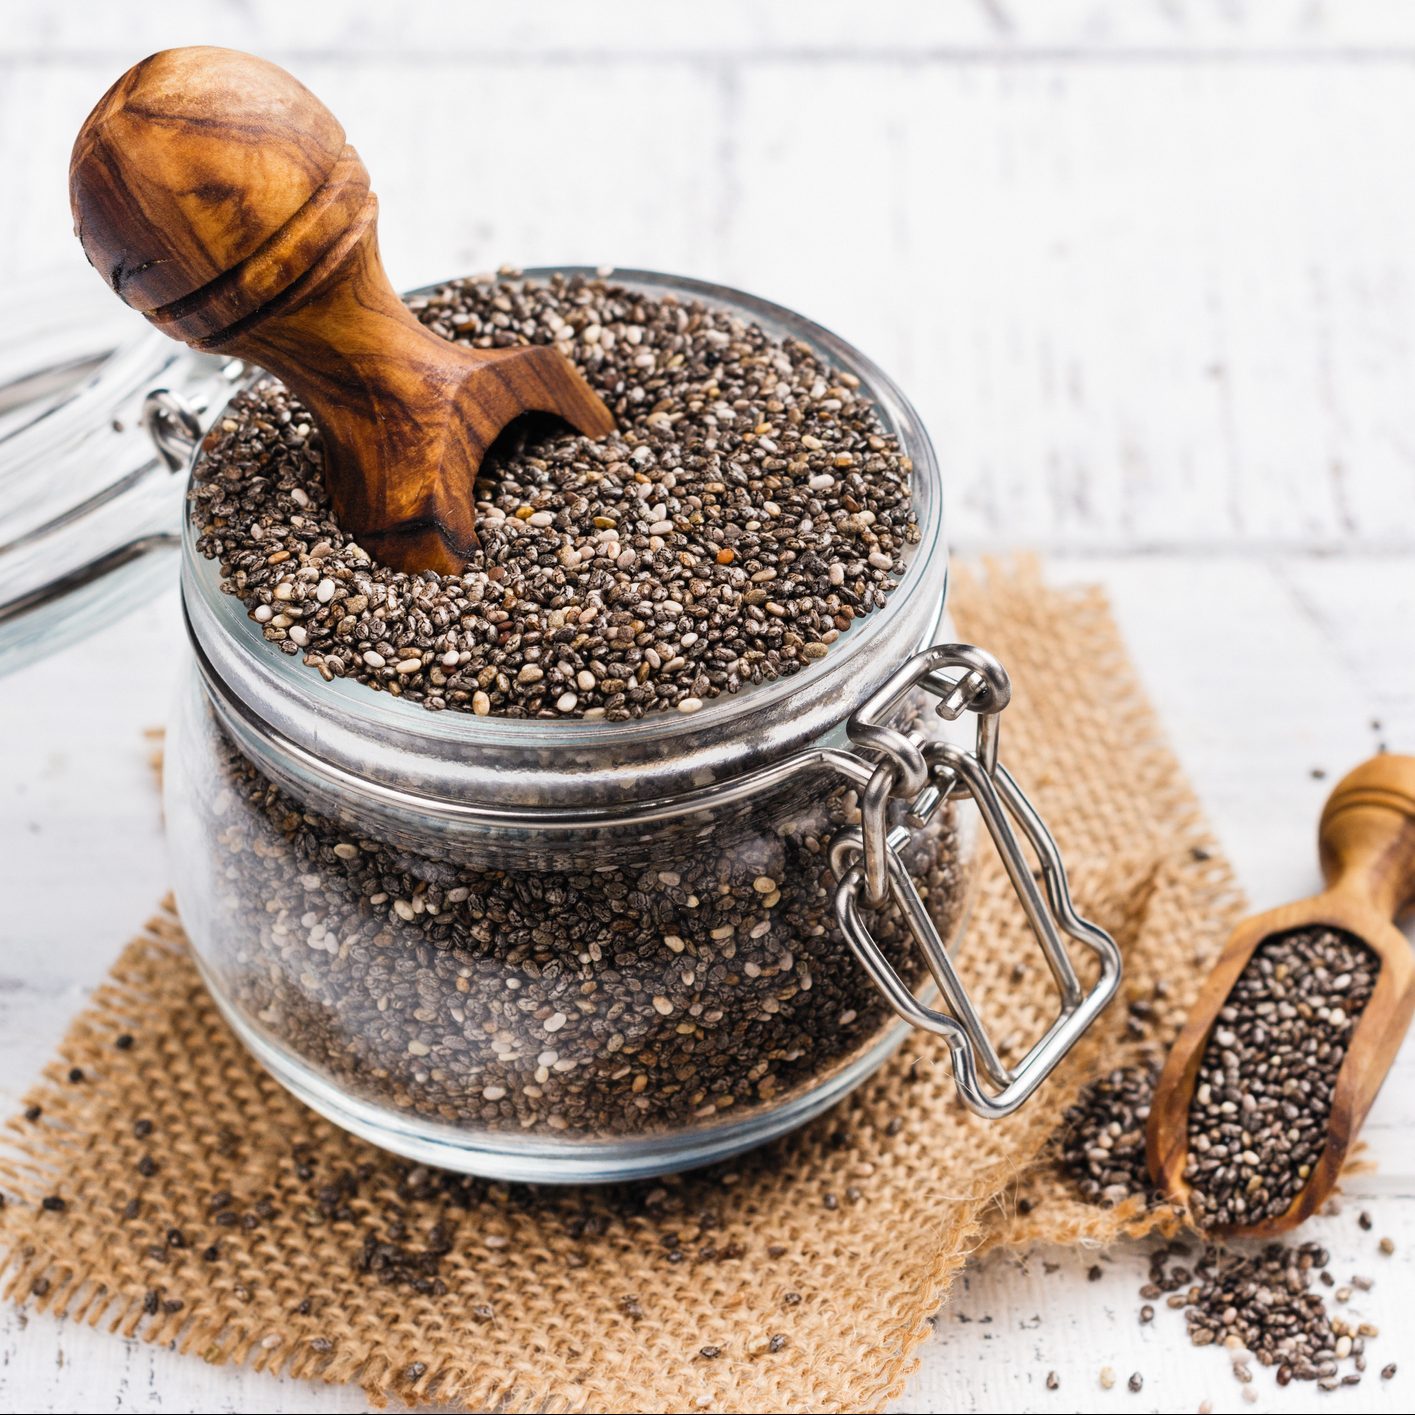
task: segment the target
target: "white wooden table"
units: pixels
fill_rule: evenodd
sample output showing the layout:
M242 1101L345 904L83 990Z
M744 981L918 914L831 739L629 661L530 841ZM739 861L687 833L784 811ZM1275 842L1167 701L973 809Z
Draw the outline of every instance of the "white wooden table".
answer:
M106 84L139 56L172 43L217 42L258 50L293 67L343 118L381 193L386 263L402 283L514 261L612 260L716 277L800 307L869 350L914 393L949 470L952 541L963 551L1039 546L1057 577L1103 581L1174 741L1254 902L1268 905L1315 886L1314 821L1331 778L1377 747L1415 751L1415 200L1407 173L1415 110L1415 6L1355 3L854 4L669 6L274 5L95 6L10 4L0 35L0 269L68 265L89 280L68 230L64 172L71 135ZM10 1109L108 963L166 886L160 830L140 732L160 722L183 647L171 592L111 632L0 683L0 1105ZM972 1270L946 1307L901 1410L1242 1407L1222 1353L1190 1350L1174 1313L1136 1325L1142 1254L1103 1254L1104 1281L1085 1281L1093 1256L995 1257ZM6 1309L0 1312L0 1410L358 1410L360 1395L248 1375ZM1415 1050L1408 1046L1365 1131L1380 1169L1361 1180L1344 1216L1319 1227L1339 1267L1378 1279L1361 1311L1383 1327L1366 1384L1331 1398L1342 1410L1409 1408L1415 1363L1384 1387L1374 1370L1400 1359L1415 1289ZM480 108L517 118L515 152L481 148ZM1301 1408L1312 1396L1259 1375L1260 1408ZM1362 1204L1376 1217L1370 1235L1353 1221ZM1396 1239L1394 1258L1374 1254L1380 1234ZM614 176L592 159L614 152Z

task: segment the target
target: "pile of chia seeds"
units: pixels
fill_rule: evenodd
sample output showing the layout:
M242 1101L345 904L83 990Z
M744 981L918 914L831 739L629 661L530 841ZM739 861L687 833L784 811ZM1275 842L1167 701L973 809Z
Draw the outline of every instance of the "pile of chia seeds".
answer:
M1358 939L1327 928L1313 928L1273 937L1261 945L1232 990L1201 1063L1189 1117L1191 1215L1200 1227L1252 1222L1286 1212L1322 1152L1334 1085L1351 1033L1374 988L1379 962ZM1373 1325L1331 1311L1320 1287L1342 1305L1374 1284L1359 1274L1342 1286L1330 1271L1328 1252L1317 1243L1204 1244L1197 1249L1176 1240L1155 1248L1138 1318L1143 1325L1155 1320L1157 1303L1183 1310L1191 1343L1226 1347L1246 1401L1258 1399L1252 1364L1274 1367L1278 1384L1310 1380L1326 1391L1359 1383L1366 1369L1365 1342L1379 1333ZM1145 1131L1160 1070L1159 1057L1147 1055L1090 1083L1066 1115L1059 1145L1059 1162L1085 1200L1108 1207L1135 1196L1155 1200L1146 1165ZM1380 1253L1394 1252L1390 1239L1381 1239ZM1389 1363L1380 1373L1388 1380L1396 1371ZM1362 1213L1360 1227L1369 1231L1372 1220Z
M1368 1290L1374 1285L1365 1277L1353 1278L1350 1285L1340 1288L1329 1270L1328 1251L1312 1241L1294 1245L1270 1243L1259 1248L1226 1248L1206 1244L1191 1261L1189 1245L1174 1241L1153 1252L1148 1282L1139 1293L1146 1302L1139 1315L1142 1324L1154 1319L1154 1303L1164 1297L1169 1307L1183 1309L1190 1340L1196 1346L1221 1345L1231 1352L1233 1372L1249 1400L1256 1398L1251 1361L1274 1368L1278 1385L1314 1380L1323 1391L1359 1384L1366 1369L1366 1341L1380 1334L1374 1325L1334 1315L1312 1284L1317 1277L1343 1303L1355 1289ZM1391 1364L1381 1372L1387 1380L1396 1373Z
M1088 1085L1064 1116L1058 1160L1084 1200L1110 1208L1137 1194L1150 1202L1154 1196L1148 1173L1146 1155L1146 1128L1161 1063L1154 1057L1130 1066L1117 1068Z
M658 710L697 711L710 699L792 674L822 657L855 620L882 606L917 538L907 461L852 375L720 308L578 278L462 280L412 302L415 315L438 334L482 348L551 344L567 354L613 411L617 431L593 441L545 419L515 425L488 455L477 483L478 548L462 575L407 574L377 564L336 525L323 483L319 434L295 399L272 378L236 398L208 439L190 503L200 547L273 644L330 680L349 677L432 708L523 718L633 719ZM836 930L827 850L834 833L857 818L856 795L834 780L755 807L751 820L686 821L678 838L603 847L592 861L415 853L308 810L267 780L212 726L208 756L219 778L194 806L214 848L201 949L229 1001L269 1037L354 1096L457 1127L591 1137L670 1131L723 1120L819 1084L881 1039L894 1017ZM914 843L909 861L946 936L961 893L951 822L943 817ZM911 986L923 976L917 953L889 910L874 925L885 952Z
M910 504L910 465L850 373L826 367L805 344L779 341L734 314L693 301L637 293L598 279L556 278L548 282L460 280L412 303L417 318L442 335L480 348L553 344L573 361L612 410L618 430L597 441L556 426L515 429L490 452L477 483L479 548L461 576L403 573L378 565L337 526L323 485L319 434L298 402L272 379L234 400L209 439L191 505L202 553L219 561L224 589L243 600L269 641L329 679L350 677L433 708L520 717L629 719L657 710L695 711L711 698L796 672L822 656L855 619L881 606L918 534Z
M1184 1176L1191 1187L1191 1208L1200 1227L1250 1223L1284 1214L1304 1186L1324 1148L1335 1083L1350 1037L1374 989L1380 962L1359 939L1328 928L1314 928L1277 936L1262 943L1244 970L1219 1016L1198 1071L1189 1117L1189 1162Z
M799 786L752 818L720 821L709 835L695 819L680 841L617 849L605 842L594 864L530 870L470 867L400 850L309 811L259 774L213 727L209 753L221 775L192 807L205 815L196 827L213 844L196 892L207 902L198 946L227 998L264 1034L331 1078L347 1094L424 1118L472 1129L570 1137L610 1137L686 1129L738 1116L820 1084L881 1039L896 1020L834 924L828 842L858 812L854 791ZM944 811L907 853L921 894L945 938L950 936L962 892L952 824ZM887 957L911 987L922 979L921 957L892 911L881 911L873 929Z

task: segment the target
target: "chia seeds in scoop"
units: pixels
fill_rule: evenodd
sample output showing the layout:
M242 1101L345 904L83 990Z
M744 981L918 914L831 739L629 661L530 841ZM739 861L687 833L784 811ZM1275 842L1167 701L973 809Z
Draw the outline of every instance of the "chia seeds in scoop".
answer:
M881 606L918 534L911 510L908 463L851 374L830 368L799 341L778 342L753 323L700 303L638 293L600 280L557 277L547 282L459 281L412 303L418 318L441 334L483 348L552 343L573 360L616 417L615 434L591 441L556 425L524 422L502 439L485 462L477 485L479 550L461 576L413 575L379 566L338 528L324 491L318 433L296 401L273 379L236 398L210 437L191 505L202 553L219 561L225 589L242 599L270 642L327 678L348 677L435 708L519 717L628 719L666 708L691 713L715 697L797 672L822 656L855 619Z
M1323 1150L1336 1081L1351 1036L1375 986L1380 963L1360 940L1333 929L1313 928L1271 938L1259 947L1235 984L1201 1060L1189 1116L1189 1161L1185 1177L1191 1188L1191 1206L1201 1227L1250 1223L1284 1214L1305 1184Z

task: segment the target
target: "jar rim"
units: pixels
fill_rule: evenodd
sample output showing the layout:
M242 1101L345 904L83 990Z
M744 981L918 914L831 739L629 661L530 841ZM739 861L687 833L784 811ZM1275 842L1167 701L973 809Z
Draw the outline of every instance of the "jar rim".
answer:
M580 277L603 278L648 294L700 300L751 319L775 338L800 340L832 366L857 376L881 421L911 460L910 487L920 538L906 553L904 573L881 607L857 619L821 658L796 672L711 699L690 715L666 709L624 721L483 716L452 709L436 711L345 678L326 681L297 656L274 651L240 599L222 590L219 565L198 551L192 515L183 515L182 588L190 631L202 652L205 670L286 738L322 756L321 743L342 754L328 729L338 722L341 736L400 744L405 751L471 766L479 756L537 752L558 755L578 775L604 774L609 795L625 800L665 794L651 762L637 761L650 743L660 764L670 751L687 764L707 745L713 748L680 784L702 785L719 778L729 752L720 750L778 717L794 717L831 682L855 681L857 702L905 656L932 639L943 612L947 565L940 470L929 438L912 405L893 379L848 341L790 309L717 283L638 269L551 266L529 268L505 279L517 282ZM408 292L412 296L432 295L451 282L443 281ZM654 781L625 778L637 762ZM188 470L196 477L203 454L198 443ZM798 746L820 735L784 732ZM492 797L518 794L488 780ZM543 780L524 804L545 798ZM232 388L232 396L262 375L253 375ZM917 624L895 645L899 625Z

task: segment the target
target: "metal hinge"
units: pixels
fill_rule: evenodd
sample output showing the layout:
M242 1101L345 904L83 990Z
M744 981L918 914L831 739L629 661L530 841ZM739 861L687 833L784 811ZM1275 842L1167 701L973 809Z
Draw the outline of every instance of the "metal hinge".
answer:
M851 718L846 729L854 746L876 753L875 764L861 795L861 824L838 833L829 853L836 880L835 913L848 944L896 1012L911 1024L944 1038L951 1051L955 1083L965 1105L989 1119L1011 1113L1037 1089L1115 994L1121 975L1120 951L1107 933L1079 916L1072 903L1062 860L1050 833L998 758L1000 714L1010 700L1010 679L999 662L984 650L959 643L929 648L906 662ZM908 844L948 800L967 795L975 802L1056 983L1061 1005L1055 1020L1016 1066L1007 1066L993 1043L903 860ZM893 904L922 955L942 1001L942 1008L922 1003L893 967L871 933L865 914ZM928 738L916 728L892 727L885 721L916 688L937 697L937 714L951 721L970 711L978 716L973 750ZM1100 961L1099 979L1083 990L1062 935L1082 945ZM906 802L901 823L890 826L890 805ZM1041 888L1021 843L1024 838L1036 855Z

